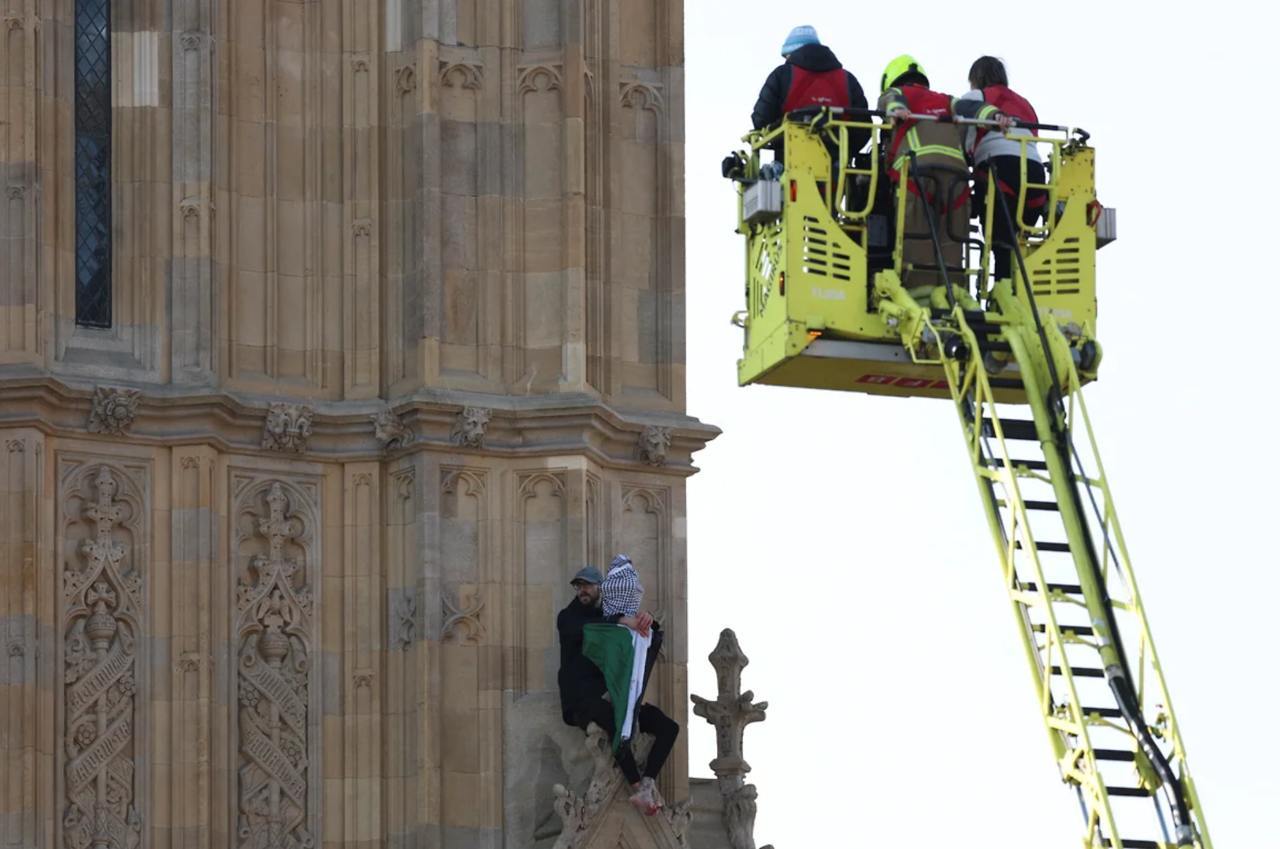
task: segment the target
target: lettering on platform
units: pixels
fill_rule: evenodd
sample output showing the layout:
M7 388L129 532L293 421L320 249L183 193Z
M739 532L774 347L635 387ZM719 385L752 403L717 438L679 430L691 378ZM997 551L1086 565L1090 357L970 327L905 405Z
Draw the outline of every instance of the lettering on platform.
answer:
M137 640L142 631L143 581L135 550L144 517L143 502L126 473L110 466L73 464L65 479L63 596L64 600L63 711L65 798L62 814L63 844L71 849L134 849L141 841L136 782Z
M313 690L312 648L313 644L312 553L312 505L300 489L272 479L249 485L236 510L236 554L240 569L236 585L238 744L237 796L239 809L236 845L242 849L305 849L315 846L318 813L309 799L309 783L315 776L308 725L308 702Z

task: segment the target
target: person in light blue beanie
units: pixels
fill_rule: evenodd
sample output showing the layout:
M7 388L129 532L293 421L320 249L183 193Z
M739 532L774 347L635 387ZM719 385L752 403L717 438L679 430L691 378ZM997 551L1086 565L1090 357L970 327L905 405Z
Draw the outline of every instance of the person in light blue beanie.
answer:
M832 51L821 43L814 26L803 25L792 28L780 50L786 61L771 72L760 93L752 114L753 128L758 129L775 124L788 112L810 106L822 106L867 109L867 100L857 79L843 67ZM851 151L859 151L870 137L869 131L850 132ZM775 146L775 153L780 159L782 151Z
M821 44L814 26L802 25L793 28L785 40L781 49L781 55L785 58L802 46L813 44Z

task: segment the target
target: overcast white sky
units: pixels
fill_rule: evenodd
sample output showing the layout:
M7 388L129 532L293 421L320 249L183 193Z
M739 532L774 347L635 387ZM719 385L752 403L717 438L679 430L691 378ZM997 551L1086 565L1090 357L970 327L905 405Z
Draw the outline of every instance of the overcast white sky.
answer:
M1272 246L1280 194L1273 179L1275 29L1239 2L1206 5L852 3L687 0L686 7L689 411L725 432L695 459L702 470L689 484L690 691L714 697L716 683L705 658L723 625L735 628L750 659L744 683L770 704L768 721L748 728L745 753L760 793L756 840L782 848L946 845L1009 849L1079 847L1081 814L1053 763L954 414L947 403L735 385L742 334L727 321L742 304L742 245L733 231L735 194L717 164L748 128L751 105L791 25L811 23L874 99L883 64L902 51L920 58L936 88L960 95L971 60L986 52L1005 58L1013 87L1031 99L1043 120L1084 126L1094 134L1100 199L1119 210L1119 238L1099 259L1099 333L1106 353L1100 380L1086 394L1213 838L1219 847L1279 847L1280 774L1272 732L1280 697L1273 643L1280 587L1274 483L1280 471L1271 393L1277 354L1266 312L1279 296ZM710 725L690 716L691 773L709 776L714 747Z

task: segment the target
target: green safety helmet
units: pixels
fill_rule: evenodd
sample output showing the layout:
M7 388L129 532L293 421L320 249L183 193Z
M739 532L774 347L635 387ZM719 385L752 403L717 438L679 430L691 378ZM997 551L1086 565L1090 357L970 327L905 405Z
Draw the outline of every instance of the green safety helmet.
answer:
M901 76L908 73L917 73L928 78L923 66L915 58L908 54L902 54L890 61L883 72L881 82L881 92L885 91Z

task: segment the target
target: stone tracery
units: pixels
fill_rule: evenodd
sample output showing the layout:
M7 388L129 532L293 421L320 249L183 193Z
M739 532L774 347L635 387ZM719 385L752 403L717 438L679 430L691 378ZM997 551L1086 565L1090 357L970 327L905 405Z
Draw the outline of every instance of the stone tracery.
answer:
M266 541L266 550L252 555L240 574L236 588L238 656L237 673L239 730L238 805L238 846L248 849L307 849L315 843L309 799L310 762L307 702L310 696L312 599L305 547L307 530L280 481L271 481L264 498L266 510L252 517L256 542ZM260 509L263 499L259 488L256 506Z
M118 472L103 464L83 474L69 495L82 497L80 514L72 519L90 526L93 534L79 543L77 563L65 569L63 585L66 607L64 657L65 806L62 817L65 844L72 849L132 849L140 843L141 823L136 804L135 743L137 680L137 639L141 631L142 581L128 544L139 516L137 500L120 498Z

